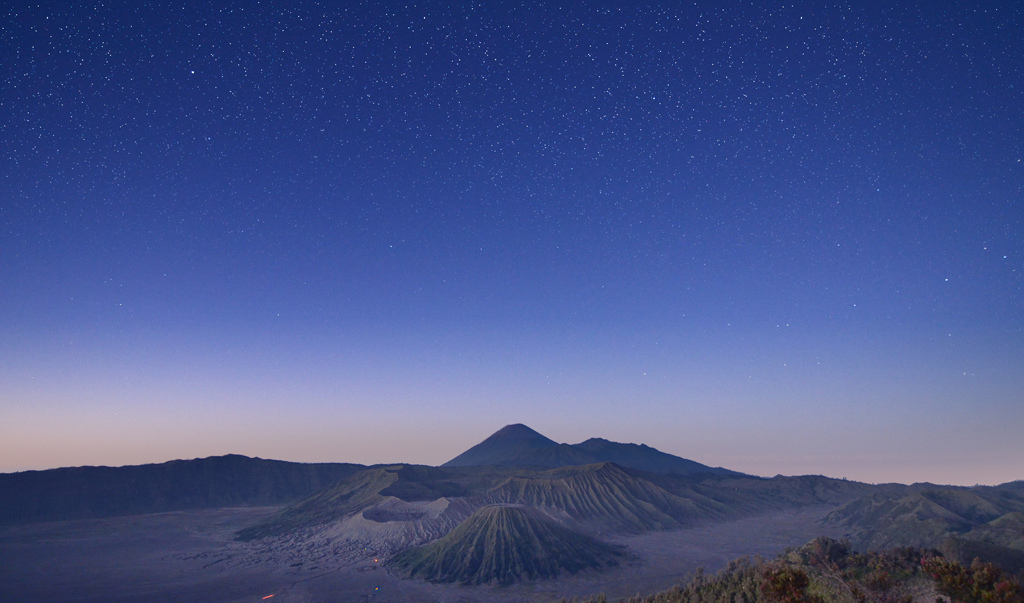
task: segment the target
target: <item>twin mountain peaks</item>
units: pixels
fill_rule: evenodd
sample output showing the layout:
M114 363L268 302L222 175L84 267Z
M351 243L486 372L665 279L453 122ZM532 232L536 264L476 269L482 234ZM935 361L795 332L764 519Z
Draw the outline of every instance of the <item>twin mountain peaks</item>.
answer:
M693 461L662 452L642 444L626 444L613 442L600 438L592 438L575 445L560 444L546 437L523 424L512 424L502 428L483 441L443 465L445 467L495 466L510 467L558 467L584 465L606 462L612 462L625 467L654 473L688 475L704 473L719 475L742 475L727 469L712 467Z

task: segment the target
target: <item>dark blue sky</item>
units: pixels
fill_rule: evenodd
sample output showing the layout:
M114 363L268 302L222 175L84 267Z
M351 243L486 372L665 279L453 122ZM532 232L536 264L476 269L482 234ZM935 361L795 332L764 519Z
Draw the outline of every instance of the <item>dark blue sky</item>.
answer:
M646 443L702 462L765 474L814 472L870 480L992 482L1024 477L1024 134L1024 12L1018 3L464 3L215 2L210 4L82 3L74 7L17 3L5 10L0 37L0 471L93 463L120 464L233 452L297 460L443 462L508 422L523 422L562 442L597 436Z

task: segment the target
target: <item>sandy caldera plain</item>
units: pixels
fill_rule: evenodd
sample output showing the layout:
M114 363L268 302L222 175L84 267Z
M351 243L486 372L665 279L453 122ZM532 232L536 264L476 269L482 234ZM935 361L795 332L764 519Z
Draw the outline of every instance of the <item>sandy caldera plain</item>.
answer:
M280 507L228 508L34 524L0 528L0 601L123 602L164 601L253 602L257 601L298 602L402 601L475 602L547 601L603 593L615 598L659 591L683 582L699 567L714 572L741 555L772 556L790 546L800 545L823 533L818 521L832 507L824 506L769 513L761 516L676 530L621 537L612 542L625 546L634 558L623 566L603 572L589 571L554 579L503 586L456 586L401 579L387 570L379 553L356 542L339 542L331 550L303 551L303 539L244 543L234 541L234 532L275 513Z

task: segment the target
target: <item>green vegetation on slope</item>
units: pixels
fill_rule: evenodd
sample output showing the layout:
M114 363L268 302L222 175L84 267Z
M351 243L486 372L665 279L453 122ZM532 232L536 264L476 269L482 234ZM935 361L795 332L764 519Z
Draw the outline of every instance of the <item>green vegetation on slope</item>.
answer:
M565 528L535 512L520 507L489 506L483 507L441 539L422 547L405 551L392 558L391 567L405 577L419 578L434 582L454 582L465 585L490 583L507 584L518 580L556 577L560 572L575 573L584 569L617 565L624 555L622 551Z
M877 493L857 499L831 512L826 518L826 522L847 532L856 547L866 549L876 549L894 546L912 546L941 547L945 550L972 551L971 555L997 561L1013 572L1024 572L1024 490L1011 483L995 487L978 486L971 488L927 486L904 487L902 491Z
M943 558L937 551L906 547L866 553L853 552L847 543L820 537L801 548L784 554L772 561L741 559L731 562L727 568L710 577L700 572L686 585L655 594L627 599L627 603L948 603L1024 603L1024 595L1019 583L994 564L977 561L965 565L956 560ZM607 603L607 597L599 596L575 603Z

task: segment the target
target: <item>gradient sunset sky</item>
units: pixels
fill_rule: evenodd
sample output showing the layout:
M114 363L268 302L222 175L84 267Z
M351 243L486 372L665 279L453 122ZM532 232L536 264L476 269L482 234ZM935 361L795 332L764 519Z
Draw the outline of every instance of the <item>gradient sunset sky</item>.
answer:
M1020 2L178 2L27 3L14 1L0 25L0 471L144 463L231 453L298 461L443 463L507 423L524 423L557 441L575 443L593 436L648 445L704 463L762 475L815 473L874 482L996 483L1024 478L1024 13Z

